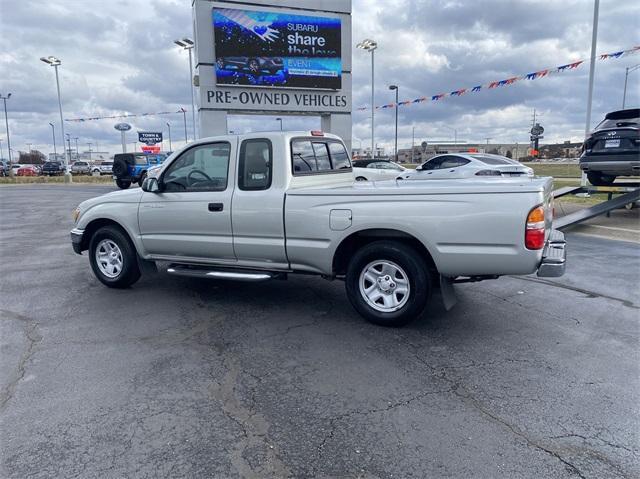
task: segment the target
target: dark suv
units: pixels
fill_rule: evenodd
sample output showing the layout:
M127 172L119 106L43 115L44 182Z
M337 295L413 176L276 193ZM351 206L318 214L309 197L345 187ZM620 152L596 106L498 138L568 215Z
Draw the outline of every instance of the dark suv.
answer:
M627 109L608 113L605 118L593 131L584 142L581 156L579 161L581 169L586 172L590 183L594 185L611 185L617 176L623 176L640 175L640 138L639 134L640 118L640 109Z
M42 167L42 174L48 176L56 176L64 174L64 167L61 163L53 161L46 161Z

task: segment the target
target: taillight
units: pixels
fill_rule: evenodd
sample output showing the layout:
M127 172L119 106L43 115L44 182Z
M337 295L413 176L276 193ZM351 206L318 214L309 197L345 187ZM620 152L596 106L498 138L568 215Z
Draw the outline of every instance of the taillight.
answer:
M527 249L534 250L538 250L544 248L545 236L545 212L543 206L537 206L530 211L527 217L525 235L525 245Z

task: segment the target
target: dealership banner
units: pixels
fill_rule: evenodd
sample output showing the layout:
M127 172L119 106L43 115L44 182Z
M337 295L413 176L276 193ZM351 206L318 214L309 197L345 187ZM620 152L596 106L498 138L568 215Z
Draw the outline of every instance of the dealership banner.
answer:
M552 68L541 69L522 75L510 77L505 79L486 83L467 88L460 88L448 92L432 95L428 95L413 99L376 106L375 109L384 109L393 108L427 102L436 102L448 97L458 97L470 92L474 93L486 90L491 90L510 85L523 80L535 80L578 68L582 65L586 63L586 60L575 61ZM633 48L599 55L596 59L603 60L616 59L627 56L640 53L640 45ZM370 107L359 107L356 111L363 111L370 110Z
M142 132L138 131L138 141L147 145L154 145L163 142L163 136L162 132Z
M221 85L232 85L340 90L342 86L341 35L341 19L332 17L324 17L260 11L216 8L213 12L216 84Z

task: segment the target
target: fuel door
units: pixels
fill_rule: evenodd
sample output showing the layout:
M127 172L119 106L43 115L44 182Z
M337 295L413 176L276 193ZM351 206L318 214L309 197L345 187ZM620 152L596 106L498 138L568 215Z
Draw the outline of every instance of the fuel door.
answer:
M342 231L347 229L351 226L352 222L352 211L348 209L334 209L330 211L330 229L334 231Z

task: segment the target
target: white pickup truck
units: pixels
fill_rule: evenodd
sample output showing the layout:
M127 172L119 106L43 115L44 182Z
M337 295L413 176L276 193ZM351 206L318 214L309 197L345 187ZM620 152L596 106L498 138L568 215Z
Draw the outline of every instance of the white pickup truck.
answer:
M168 273L206 278L257 281L285 277L292 273L314 274L329 279L345 279L347 296L355 309L368 320L381 325L401 325L421 314L435 288L440 288L447 308L456 303L452 283L496 278L503 275L561 276L565 267L565 236L552 229L551 178L523 178L417 181L354 182L349 156L341 138L318 131L304 132L273 132L203 138L172 154L141 189L114 192L82 202L74 212L76 226L71 232L72 246L78 254L88 249L91 266L97 278L108 287L123 288L135 283L147 266L155 266L155 262L169 262Z

